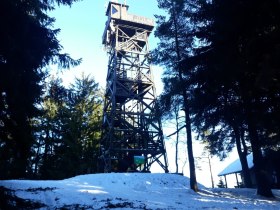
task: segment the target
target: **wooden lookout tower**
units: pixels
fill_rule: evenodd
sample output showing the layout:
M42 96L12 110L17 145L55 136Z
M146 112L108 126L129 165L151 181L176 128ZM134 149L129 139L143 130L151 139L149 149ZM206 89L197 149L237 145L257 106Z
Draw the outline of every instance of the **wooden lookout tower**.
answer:
M166 172L168 172L167 160L160 119L155 115L156 97L152 71L150 65L148 38L154 27L154 20L148 18L134 15L128 13L128 5L110 1L107 8L106 15L109 17L106 23L102 41L109 55L107 77L107 81L103 114L103 120L102 137L100 143L101 157L104 167L104 172L119 171L123 172L128 170L149 171L152 163L158 163L161 168Z

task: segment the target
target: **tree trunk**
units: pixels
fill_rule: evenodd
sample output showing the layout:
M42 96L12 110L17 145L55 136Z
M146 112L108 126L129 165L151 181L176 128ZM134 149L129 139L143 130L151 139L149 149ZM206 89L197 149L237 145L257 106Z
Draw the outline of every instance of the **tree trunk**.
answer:
M189 163L190 177L190 188L196 192L198 191L198 187L196 178L195 163L194 157L193 155L192 138L191 129L191 125L189 109L187 105L187 98L186 94L183 94L184 96L185 119L187 135L187 146Z
M15 152L15 156L14 163L12 167L11 177L8 178L12 178L16 179L20 178L26 178L26 174L28 163L28 159L30 155L30 142L28 142L31 137L31 135L27 135L30 128L26 128L28 127L22 123L21 122L20 126L16 125L15 128L14 133L16 133L15 136L16 145Z
M182 93L184 106L185 116L186 129L187 137L187 146L189 163L190 177L190 188L196 192L198 191L197 179L196 181L195 163L193 153L192 143L191 124L189 109L188 104L188 97L186 91L187 91L183 86L182 89ZM173 20L175 31L175 48L177 56L177 58L178 64L181 59L181 52L179 46L178 29L177 14L174 3L173 5L173 11L172 9ZM183 70L180 64L179 63L178 69L179 75L179 79L181 84L184 84L184 80L182 75L183 71Z
M176 173L178 173L178 152L179 136L179 108L178 110L176 106L175 110L176 122L176 129L177 131L176 136L175 151L175 161L176 169Z
M271 189L271 184L268 178L268 174L265 170L264 164L264 160L261 149L258 136L257 131L252 120L251 116L249 116L248 123L249 136L250 138L253 153L253 157L254 169L256 178L257 186L257 194L262 196L269 197L274 197L274 196Z
M241 164L244 181L244 184L246 188L252 188L252 184L249 167L248 168L247 155L247 150L246 145L243 144L243 150L242 152L241 143L241 135L242 135L238 127L239 126L234 125L233 127L235 135L236 145L239 157Z

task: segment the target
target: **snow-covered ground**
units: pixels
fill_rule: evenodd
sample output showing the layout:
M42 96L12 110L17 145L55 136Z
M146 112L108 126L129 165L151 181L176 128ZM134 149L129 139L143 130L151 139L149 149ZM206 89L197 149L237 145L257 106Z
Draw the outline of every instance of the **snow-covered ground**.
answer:
M14 190L15 195L26 200L43 204L39 209L121 209L210 209L261 209L266 210L271 209L280 210L280 190L274 190L273 192L276 197L272 199L257 196L254 189L223 189L219 188L211 189L199 186L201 192L195 193L189 187L189 179L183 176L172 174L127 173L111 173L109 174L103 174L83 175L64 180L54 181L5 180L0 182L0 186Z

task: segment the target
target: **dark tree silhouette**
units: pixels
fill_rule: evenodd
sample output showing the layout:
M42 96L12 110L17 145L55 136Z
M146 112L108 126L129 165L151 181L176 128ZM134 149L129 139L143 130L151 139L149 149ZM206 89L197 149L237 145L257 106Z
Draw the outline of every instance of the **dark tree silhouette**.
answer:
M280 62L278 58L280 54L280 42L278 38L280 34L280 2L276 0L269 1L253 0L231 0L225 1L221 0L205 1L201 0L179 1L158 1L160 6L168 11L169 19L158 17L158 28L156 34L161 40L157 48L154 52L155 60L169 69L164 76L165 82L165 94L170 96L183 93L184 98L186 117L191 117L186 122L192 121L197 131L201 136L206 130L211 132L207 137L209 144L216 153L221 154L224 149L230 151L236 143L242 164L244 174L248 174L248 167L246 162L247 148L246 141L250 143L250 148L253 154L258 194L270 197L272 194L266 172L264 158L262 152L263 148L279 145L280 139L279 131L280 95L279 90L280 82ZM246 179L248 186L250 186L250 180Z
M30 122L32 118L40 114L35 104L40 103L42 92L42 84L47 73L47 69L43 68L50 64L58 64L62 68L66 68L80 63L80 60L73 60L69 55L60 53L62 47L56 37L60 29L52 29L52 24L55 20L47 15L47 11L54 9L55 3L63 5L70 5L76 0L40 0L36 1L30 0L21 1L15 0L1 0L0 5L0 26L1 28L0 39L0 118L1 125L0 127L0 162L1 178L18 178L26 176L28 160L31 153L30 149L34 141L32 134L32 128Z
M185 35L189 29L191 30L189 23L183 16L184 12L185 4L183 0L167 1L158 0L159 7L166 10L169 15L169 20L162 16L156 16L158 26L155 34L161 41L156 50L153 51L154 62L165 66L164 91L163 95L165 95L166 107L170 108L172 103L172 98L176 98L173 96L181 96L183 100L177 101L182 103L182 109L185 113L185 117L186 139L187 144L190 175L190 186L194 191L198 191L198 188L196 179L195 164L192 145L191 118L190 113L188 87L185 85L184 68L179 62L189 53L188 51L191 44L187 37Z
M279 71L280 63L277 57L280 52L278 36L279 38L280 14L280 5L279 1L245 1L241 0L237 1L231 0L227 1L217 0L209 2L200 2L200 8L196 16L202 23L204 29L197 38L199 40L206 40L207 44L196 49L191 57L185 59L180 63L188 68L196 68L196 74L193 78L192 84L197 86L197 91L194 91L193 103L192 107L197 120L204 128L207 123L209 127L220 126L224 124L229 125L234 132L236 139L242 137L240 132L243 128L250 142L253 154L258 190L258 194L270 197L272 194L265 170L262 150L265 146L279 143L279 123ZM241 160L244 159L244 154L241 154ZM274 141L270 141L272 136L274 136Z

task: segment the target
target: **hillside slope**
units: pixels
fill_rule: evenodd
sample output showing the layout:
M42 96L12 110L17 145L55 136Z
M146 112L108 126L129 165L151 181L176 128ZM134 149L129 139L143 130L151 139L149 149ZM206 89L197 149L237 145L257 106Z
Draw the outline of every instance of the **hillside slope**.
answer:
M11 190L10 195L14 194L20 200L13 201L8 205L21 205L21 202L29 202L24 205L33 205L31 209L115 209L266 209L280 209L280 190L273 190L277 198L269 200L255 195L255 190L251 189L210 189L200 186L200 193L195 193L189 187L189 179L183 176L171 174L114 173L109 174L103 174L83 175L64 180L54 181L42 181L14 180L0 181L0 185ZM0 209L4 209L3 205Z

